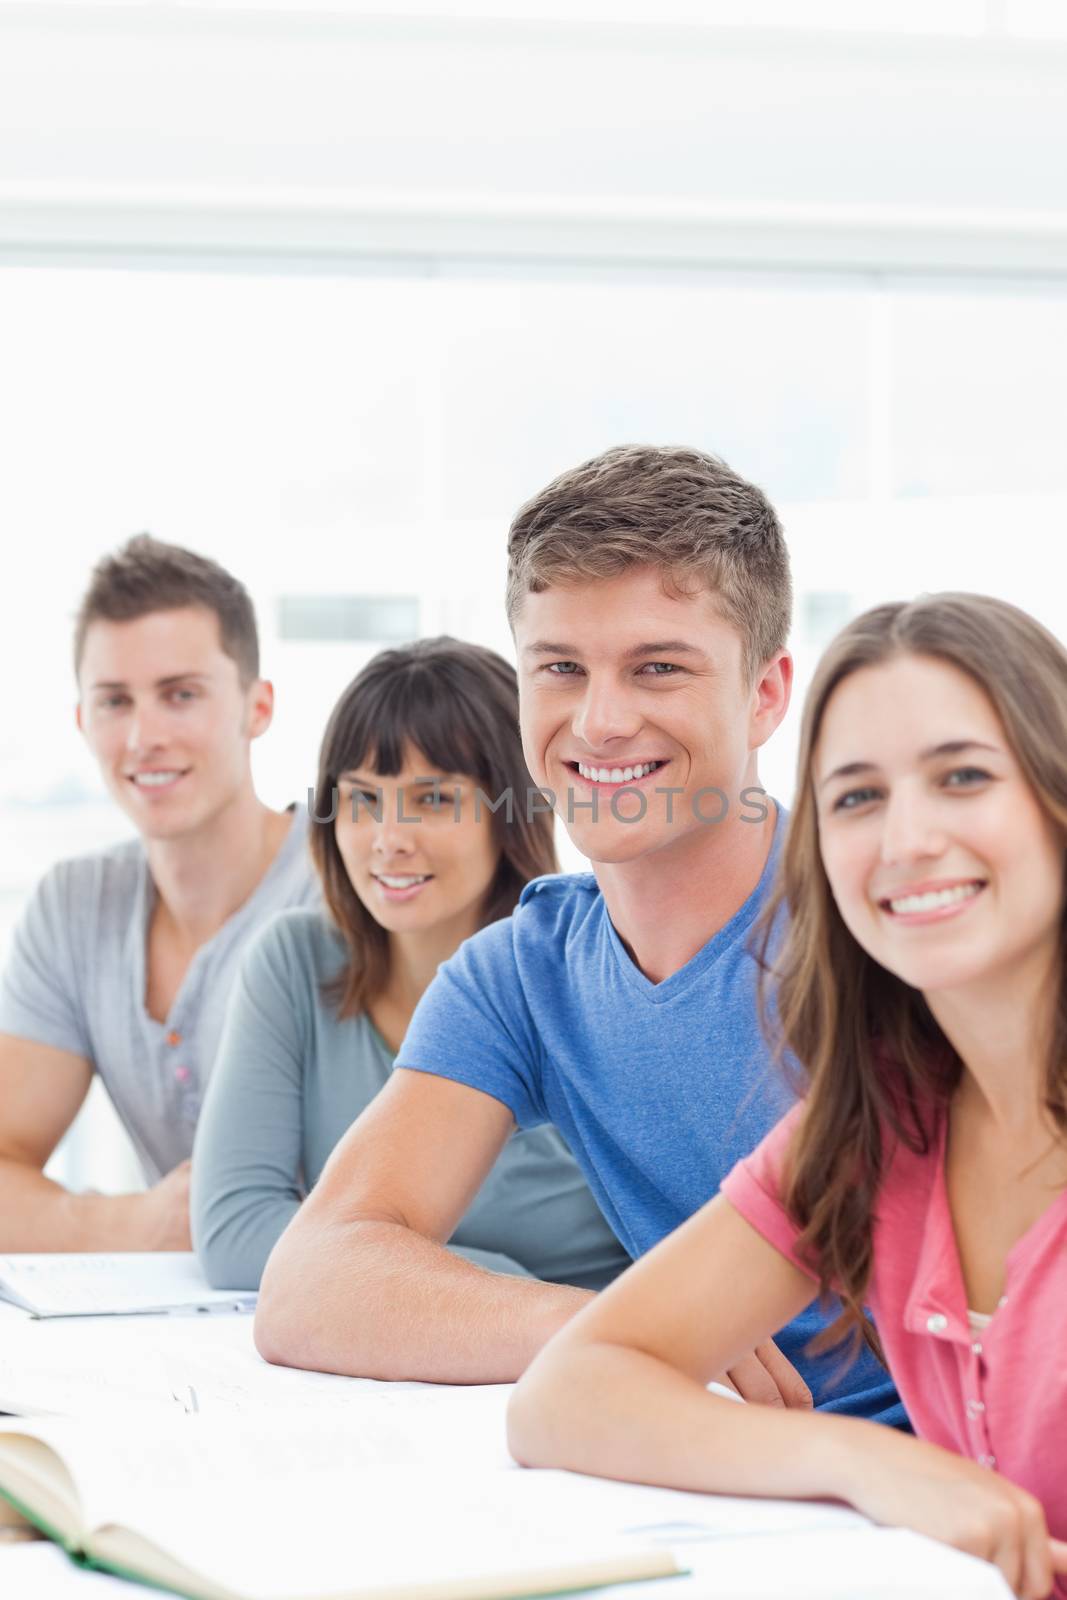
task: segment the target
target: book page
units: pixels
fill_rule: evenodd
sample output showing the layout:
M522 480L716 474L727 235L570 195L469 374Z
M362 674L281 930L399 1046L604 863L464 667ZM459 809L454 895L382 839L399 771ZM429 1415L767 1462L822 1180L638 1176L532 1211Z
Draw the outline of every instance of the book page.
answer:
M358 1594L362 1590L586 1566L590 1562L634 1559L657 1546L618 1527L618 1517L602 1498L584 1508L564 1475L466 1467L459 1474L442 1465L382 1466L376 1441L367 1442L352 1417L344 1426L294 1428L292 1417L239 1430L197 1419L158 1419L148 1431L122 1419L103 1436L93 1423L56 1419L0 1424L0 1431L30 1430L63 1456L77 1484L87 1526L128 1525L210 1580L261 1600L298 1596Z
M255 1295L209 1288L192 1252L92 1253L15 1254L0 1256L0 1295L42 1317L127 1314L175 1308L189 1311L233 1309L250 1310L255 1304Z

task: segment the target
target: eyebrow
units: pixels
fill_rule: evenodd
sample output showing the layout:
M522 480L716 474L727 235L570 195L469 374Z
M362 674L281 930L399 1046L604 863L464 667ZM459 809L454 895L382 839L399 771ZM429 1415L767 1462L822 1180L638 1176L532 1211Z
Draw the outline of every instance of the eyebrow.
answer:
M936 759L965 753L972 750L980 750L1000 755L998 748L978 740L962 739L942 742L919 753L919 760L925 763ZM851 777L880 770L876 763L868 761L857 761L837 767L821 781L820 787L824 787L835 779Z
M704 653L695 646L683 640L665 640L638 645L625 652L625 659L637 659L648 656L667 655L682 655L703 657ZM523 653L527 655L549 655L566 659L573 659L581 655L581 648L572 644L546 641L539 641L526 647Z
M169 675L155 680L153 687L158 688L164 688L181 682L198 681L209 682L209 675L204 673L190 671ZM126 680L100 680L91 685L92 690L108 690L125 689L130 686Z

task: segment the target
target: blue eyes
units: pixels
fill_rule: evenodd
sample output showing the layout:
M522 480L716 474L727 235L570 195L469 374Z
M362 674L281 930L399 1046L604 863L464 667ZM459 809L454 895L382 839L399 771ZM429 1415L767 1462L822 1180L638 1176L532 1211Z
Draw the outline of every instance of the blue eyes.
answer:
M197 698L197 691L190 689L176 689L167 692L164 697L168 702L186 703ZM102 709L115 710L130 703L127 695L114 695L101 698L97 703Z
M662 677L680 674L684 669L675 664L666 662L650 662L644 664L638 671L649 676ZM571 661L549 663L544 670L553 675L563 677L574 677L583 670L579 664Z
M873 789L868 788L848 791L836 799L831 808L834 812L853 810L864 804L877 793Z
M961 767L950 771L939 782L944 789L972 790L992 780L992 775L985 770L974 767ZM884 790L871 786L848 790L838 797L831 806L832 812L845 812L857 810L876 800L884 797Z
M945 781L947 786L957 787L966 786L989 779L991 774L975 767L966 767L953 770L948 774ZM955 784L951 783L953 779L960 779L961 783Z

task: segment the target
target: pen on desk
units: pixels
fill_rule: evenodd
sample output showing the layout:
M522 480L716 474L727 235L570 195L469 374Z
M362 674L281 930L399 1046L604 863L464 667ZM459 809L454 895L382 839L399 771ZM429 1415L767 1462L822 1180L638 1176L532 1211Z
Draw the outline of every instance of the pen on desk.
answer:
M255 1311L256 1299L255 1295L245 1297L235 1297L231 1300L215 1302L199 1303L168 1308L169 1315L177 1316L192 1316L214 1314L230 1314L235 1313L246 1314Z

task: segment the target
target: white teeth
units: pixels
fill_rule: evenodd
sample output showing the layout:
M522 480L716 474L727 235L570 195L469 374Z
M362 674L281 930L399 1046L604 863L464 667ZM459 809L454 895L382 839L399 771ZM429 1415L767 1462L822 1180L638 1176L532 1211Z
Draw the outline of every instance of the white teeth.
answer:
M653 771L660 764L654 761L623 768L598 768L587 765L579 761L577 764L580 775L589 781L603 783L618 783L635 781Z
M397 876L395 875L377 874L379 881L389 888L398 889L404 889L427 880L428 875Z
M943 890L905 896L888 902L891 911L896 914L911 914L929 911L951 905L975 896L984 885L977 883L959 885Z
M133 775L134 782L140 786L163 786L177 779L181 774L175 771L169 772L158 772L150 772L138 773Z

